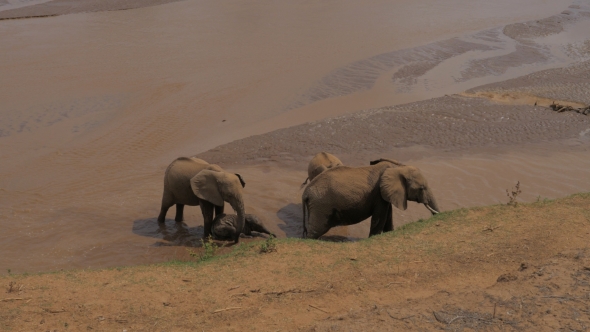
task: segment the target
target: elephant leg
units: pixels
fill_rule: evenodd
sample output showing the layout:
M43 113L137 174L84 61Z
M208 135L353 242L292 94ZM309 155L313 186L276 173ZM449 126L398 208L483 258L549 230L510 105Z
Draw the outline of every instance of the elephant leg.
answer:
M391 204L383 200L382 200L376 204L374 208L371 220L371 225L370 230L369 237L380 234L383 232L388 220L389 213L388 212L391 208Z
M224 206L219 206L215 205L215 216L217 216L224 213Z
M214 209L215 205L207 201L201 200L200 203L201 208L203 216L204 224L204 237L205 239L211 236L211 231L213 219Z
M176 204L176 212L175 221L177 222L181 222L184 220L183 216L184 204Z
M165 193L164 194L162 199L162 203L160 213L157 219L159 223L163 223L165 222L165 218L168 211L171 206L174 205L174 201L173 201L172 197L171 197Z
M388 204L388 209L387 218L384 227L383 232L389 232L394 230L392 215L392 208L391 204Z

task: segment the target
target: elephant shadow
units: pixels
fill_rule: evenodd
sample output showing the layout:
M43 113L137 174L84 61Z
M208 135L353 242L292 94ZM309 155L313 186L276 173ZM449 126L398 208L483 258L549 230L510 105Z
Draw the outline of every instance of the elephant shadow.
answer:
M194 227L188 227L186 223L182 222L176 222L172 219L166 219L164 223L159 223L156 218L149 218L147 219L140 219L133 222L132 232L137 235L159 239L152 246L156 247L165 246L201 247L202 243L201 240L204 234L204 227L201 225Z
M303 233L303 226L302 222L303 218L302 205L301 203L296 204L290 203L281 208L276 214L278 218L285 223L282 225L278 225L281 230L285 233L286 237L292 237L301 238ZM335 242L351 242L360 240L360 238L356 237L328 234L320 237L320 240Z
M291 203L279 209L279 210L276 214L278 218L284 222L284 224L278 224L279 228L285 233L286 237L301 237L303 232L302 217L302 204L297 204Z

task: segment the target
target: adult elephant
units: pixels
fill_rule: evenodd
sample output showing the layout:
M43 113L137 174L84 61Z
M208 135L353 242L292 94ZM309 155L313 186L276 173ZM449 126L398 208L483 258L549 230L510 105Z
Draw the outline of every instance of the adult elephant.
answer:
M310 162L308 166L308 178L302 183L301 187L305 186L309 181L311 181L320 174L326 170L332 168L343 165L343 163L335 156L329 153L324 152L320 152L313 157Z
M302 195L304 238L318 238L335 226L356 224L371 217L370 236L393 230L393 223L391 215L392 204L399 209L406 210L408 200L424 204L432 214L438 213L439 209L428 183L418 168L410 166L406 166L391 160L382 159L370 166L354 168L343 166L330 169L319 175L307 186Z
M168 210L171 206L176 204L176 211L175 222L182 222L184 205L195 206L200 205L204 221L204 238L211 236L211 229L214 213L218 215L224 212L224 202L228 202L238 215L236 224L237 234L234 238L235 243L239 242L239 235L242 231L245 220L245 212L242 194L242 189L245 185L241 175L227 172L216 165L209 164L202 159L181 157L173 161L165 171L164 186L161 209L157 222L164 222Z

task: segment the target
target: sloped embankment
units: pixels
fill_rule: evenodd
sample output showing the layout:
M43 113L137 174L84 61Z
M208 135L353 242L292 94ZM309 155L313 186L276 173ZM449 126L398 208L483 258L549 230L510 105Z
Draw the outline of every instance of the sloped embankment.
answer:
M67 271L37 275L13 275L1 277L0 282L7 289L0 300L0 323L2 329L25 330L192 330L345 330L406 330L411 328L461 330L465 328L515 330L555 330L561 328L584 331L590 324L590 194L579 194L563 199L511 206L502 205L446 212L427 220L413 223L390 233L353 243L339 243L293 239L279 240L276 253L259 254L260 241L244 243L213 259L197 263L188 256L178 261L166 264L93 271Z

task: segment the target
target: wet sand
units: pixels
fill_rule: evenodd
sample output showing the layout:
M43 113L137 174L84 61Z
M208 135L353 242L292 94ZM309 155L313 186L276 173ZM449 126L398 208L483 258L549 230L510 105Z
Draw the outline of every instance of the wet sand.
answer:
M13 19L22 19L48 17L71 14L107 11L112 11L133 9L154 6L174 2L175 0L74 0L39 0L19 1L14 0L10 1L0 1L0 20Z
M10 52L0 52L0 158L0 219L4 221L0 242L0 271L39 271L147 263L168 259L197 243L203 231L200 208L186 208L186 225L176 225L170 220L161 228L155 221L159 208L164 168L179 155L197 155L245 175L247 212L258 214L279 236L300 236L300 193L308 159L321 149L337 154L347 165L364 165L376 157L391 157L423 169L444 209L506 202L505 191L518 181L522 182L522 201L558 197L590 189L590 154L587 138L590 118L575 114L557 114L533 104L534 96L588 104L588 41L583 33L590 23L590 6L586 0L560 4L529 0L518 4L456 1L444 6L435 1L363 4L239 3L194 2L190 0L124 11L100 12L0 22L0 44ZM415 205L396 215L396 226L428 215ZM367 237L367 224L334 230L331 234L353 238ZM528 98L499 101L506 92Z

